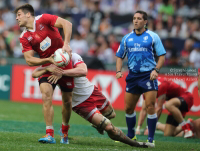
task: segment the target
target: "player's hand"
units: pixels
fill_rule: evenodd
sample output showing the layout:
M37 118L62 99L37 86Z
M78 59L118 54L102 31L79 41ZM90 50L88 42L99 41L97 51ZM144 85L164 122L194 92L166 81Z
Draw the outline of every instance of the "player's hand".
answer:
M62 50L63 52L67 52L71 59L72 55L72 51L69 44L64 44Z
M52 75L48 77L48 82L50 82L52 84L56 84L58 80L62 77L62 75L56 76L58 75Z
M58 76L62 75L63 71L61 68L59 68L53 64L49 66L46 68L47 71L52 73L53 75L57 75Z
M49 60L49 62L57 66L58 66L56 62L54 60L54 54L53 54L48 58Z
M200 98L200 89L198 89L198 94Z
M116 78L118 79L123 77L123 76L122 72L118 72L117 74L116 72Z
M154 70L153 70L150 75L150 80L153 80L157 79L158 75L158 73Z

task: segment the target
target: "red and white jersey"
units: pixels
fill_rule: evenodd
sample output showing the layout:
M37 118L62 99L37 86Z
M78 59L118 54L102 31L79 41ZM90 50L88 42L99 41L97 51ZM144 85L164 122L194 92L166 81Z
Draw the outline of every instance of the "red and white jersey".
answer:
M33 50L39 54L40 58L47 58L51 56L58 48L62 48L63 46L63 41L61 36L58 30L54 25L58 17L58 16L47 14L41 14L43 15L36 16L34 21L33 30L24 29L20 37L20 42L22 49L22 51L23 53L27 51Z
M72 103L72 107L74 107L78 105L86 100L90 97L94 90L94 84L93 84L85 77L75 77L74 79L74 83L75 85L73 90ZM83 60L80 55L76 54L77 53L72 53L72 64L74 68L79 64L82 63L84 63Z

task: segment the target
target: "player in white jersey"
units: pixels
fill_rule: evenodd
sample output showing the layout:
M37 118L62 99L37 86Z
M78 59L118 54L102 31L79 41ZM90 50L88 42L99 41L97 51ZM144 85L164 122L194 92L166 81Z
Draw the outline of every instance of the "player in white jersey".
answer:
M147 146L146 143L133 141L128 137L119 129L113 125L109 119L115 118L115 114L116 115L112 106L105 96L99 91L97 87L93 84L86 78L87 72L87 67L85 63L83 61L80 55L76 54L77 53L72 53L72 63L74 68L73 69L65 70L63 72L63 76L75 77L74 78L74 80L75 86L73 90L72 105L72 110L91 123L102 135L104 130L107 132L109 137L114 140L122 142L131 146L140 147L151 147L151 145ZM48 71L52 73L56 66L52 65L51 66L45 67L40 67L35 70L32 75L35 78L40 76ZM52 74L48 79L50 83L56 83L61 77Z

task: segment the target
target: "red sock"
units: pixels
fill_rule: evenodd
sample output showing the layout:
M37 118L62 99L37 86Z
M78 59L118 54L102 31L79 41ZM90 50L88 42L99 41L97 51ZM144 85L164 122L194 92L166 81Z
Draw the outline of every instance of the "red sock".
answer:
M62 123L62 132L63 134L67 134L68 136L68 131L70 127L70 125L63 125Z
M54 137L54 130L52 129L46 129L46 134L50 135L50 136Z

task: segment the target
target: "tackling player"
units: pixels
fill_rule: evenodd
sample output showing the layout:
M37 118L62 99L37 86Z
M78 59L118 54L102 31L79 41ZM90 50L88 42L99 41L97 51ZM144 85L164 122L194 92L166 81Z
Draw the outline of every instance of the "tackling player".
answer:
M136 122L136 112L134 112L136 104L139 99L140 95L144 93L146 104L148 116L147 120L149 131L148 142L154 144L154 135L156 127L157 120L157 116L155 112L155 105L158 87L157 79L159 71L163 64L164 64L166 52L158 35L155 33L145 28L147 23L147 13L143 11L137 11L133 17L134 30L128 34L124 36L122 40L118 50L116 54L117 58L116 67L116 77L117 79L122 77L122 73L121 71L123 63L123 59L127 56L128 60L127 64L129 69L129 73L126 78L126 86L125 101L126 121L128 129L128 137L133 138L135 137L135 133L134 129ZM158 61L156 64L155 55L158 57Z
M48 14L44 14L34 17L34 11L33 7L29 4L25 4L15 9L16 19L20 27L25 27L25 28L20 37L20 44L22 48L22 52L24 53L24 57L26 61L29 66L37 66L41 65L46 66L50 64L56 64L53 59L53 54L58 48L62 48L65 52L66 51L70 54L71 49L69 45L72 29L72 24L66 20L57 16ZM51 74L47 72L39 78L39 82L40 88L42 94L43 106L44 117L46 124L46 135L42 138L39 139L39 142L51 143L55 143L54 135L53 120L54 112L52 104L52 97L55 86L50 84L47 79ZM67 141L61 141L61 143L69 144L67 136L69 127L68 123L70 118L71 112L71 104L72 90L74 86L73 79L72 77L63 77L56 83L59 84L62 94L62 99L63 103L62 112L62 131L65 135L64 134L65 138L61 139ZM63 43L62 38L57 28L63 28L65 38ZM61 73L61 69L57 68L54 72L58 75L62 74ZM63 69L72 69L72 63L71 63ZM34 56L35 51L39 55L40 59L35 57Z
M193 134L188 122L185 121L184 118L187 112L189 112L189 111L193 104L193 97L191 93L186 91L187 90L183 88L177 84L172 81L169 81L165 78L160 78L159 76L158 81L159 84L158 89L158 96L157 94L158 101L156 110L158 118L159 118L162 112L162 107L165 102L165 107L169 112L169 114L166 121L166 125L157 124L157 129L164 131L164 136L175 136L181 131L177 131L176 128L179 124L184 132L184 138L194 137L193 136ZM146 115L144 114L145 110L145 104L143 104L142 110L142 114L140 114L138 124L138 126L140 126L144 120L144 119Z
M114 140L122 142L131 146L140 147L151 147L153 146L145 143L139 142L137 142L132 140L124 134L121 130L116 127L111 123L110 119L114 118L115 116L116 115L112 106L106 97L99 91L97 87L93 84L85 77L87 74L87 67L85 63L83 61L80 55L76 54L77 53L72 53L72 63L74 68L72 69L64 70L63 72L63 76L67 76L74 77L74 80L75 86L73 90L72 105L74 113L75 112L82 117L92 123L94 128L96 128L102 135L104 130L105 130L110 138ZM33 77L36 78L44 74L48 71L53 72L55 68L54 67L56 66L49 66L47 67L40 67L36 69L35 70L32 74ZM48 78L48 81L54 84L61 78L61 76L53 75Z

